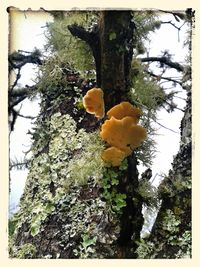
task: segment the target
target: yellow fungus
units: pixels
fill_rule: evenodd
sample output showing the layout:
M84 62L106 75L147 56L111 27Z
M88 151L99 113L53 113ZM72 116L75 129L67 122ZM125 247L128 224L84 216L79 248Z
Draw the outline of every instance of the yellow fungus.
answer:
M121 102L120 104L116 105L107 112L107 115L109 119L112 117L116 118L117 119L121 119L127 116L134 118L135 125L136 124L137 124L139 120L141 114L141 110L140 109L135 107L131 104L128 102Z
M126 156L125 152L121 150L116 147L111 147L107 148L107 149L103 151L102 156L101 156L103 160L109 163L113 166L120 166L121 162L123 161Z
M93 114L98 118L103 118L105 114L105 109L104 105L103 92L101 88L93 88L89 90L83 98L83 104L85 108L88 113Z
M146 138L146 129L141 126L135 124L135 118L128 116L127 116L122 119L117 119L113 117L112 117L108 120L106 120L102 126L100 134L101 138L107 142L110 146L113 146L123 151L126 155L127 156L131 154L133 150L139 146Z

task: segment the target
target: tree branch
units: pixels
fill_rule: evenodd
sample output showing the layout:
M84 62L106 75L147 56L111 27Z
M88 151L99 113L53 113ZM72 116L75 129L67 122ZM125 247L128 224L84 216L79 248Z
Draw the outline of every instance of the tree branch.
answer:
M29 94L30 96L31 90L32 90L37 87L35 86L27 86L24 88L17 89L10 91L10 89L8 93L9 101L9 110L10 110L15 106L19 104L21 102L27 97L28 97Z
M35 119L37 117L25 115L18 113L17 115L23 118L28 119Z
M9 168L10 172L13 168L17 168L15 169L20 170L24 168L24 169L28 167L29 160L28 162L28 160L24 162L21 162L11 163L9 164Z
M17 85L18 81L21 77L21 68L18 68L18 69L15 81L14 82L9 89L9 92L12 92L15 86Z
M95 60L96 70L96 77L97 85L101 86L100 85L101 81L101 74L100 70L101 64L101 59L100 52L101 50L100 45L99 32L99 28L97 24L96 25L95 23L90 31L88 31L84 28L83 27L76 24L74 24L68 26L68 29L72 35L79 38L84 41L89 45L91 49Z
M171 14L173 15L177 22L180 22L180 18L182 20L186 18L186 14L185 14L187 11L187 9L185 13L170 11L162 10L158 10L161 12Z
M24 100L26 100L24 99L28 96L27 95L23 95L25 96L22 96L18 98L14 101L11 103L9 103L9 110L12 110L13 108Z
M149 75L158 79L159 77L159 79L163 79L174 83L177 83L182 86L182 83L174 79L167 77L163 77L159 75L157 75L149 71L145 70L145 72L149 74Z
M155 123L164 128L174 133L179 134L178 132L174 131L174 130L167 127L157 121L153 119L152 119Z
M40 59L41 55L39 51L40 50L36 50L32 52L21 51L20 49L20 52L15 52L8 56L9 66L9 71L13 70L14 69L18 69L22 68L25 64L30 63L40 65L42 65L42 60ZM29 53L29 55L25 55L22 53Z
M72 24L74 25L69 25L68 28L70 32L73 36L75 36L88 43L89 44L91 44L91 33L81 26L80 26L76 24Z
M185 22L179 27L175 25L175 24L170 21L165 21L167 22L162 21L164 22L161 22L161 24L170 24L171 25L178 30L178 41L180 41L180 34L179 36L181 28L183 27L186 22Z
M20 89L16 89L8 92L9 100L8 105L9 121L10 119L9 125L10 123L10 130L12 131L14 130L14 126L17 118L17 116L25 117L31 119L33 119L29 116L24 116L19 113L20 112L15 110L17 109L13 108L20 103L27 98L27 97L30 93L30 88L34 87L33 86L29 86L31 87L28 87Z
M31 88L33 87L27 87L25 88L15 89L15 90L11 92L9 90L9 97L14 97L12 98L16 97L20 97L26 95L27 96L30 89Z
M139 59L142 61L140 62L154 62L156 61L164 64L170 67L175 69L180 72L183 71L184 71L184 67L180 64L177 62L173 62L167 57L146 57L148 58L143 58Z

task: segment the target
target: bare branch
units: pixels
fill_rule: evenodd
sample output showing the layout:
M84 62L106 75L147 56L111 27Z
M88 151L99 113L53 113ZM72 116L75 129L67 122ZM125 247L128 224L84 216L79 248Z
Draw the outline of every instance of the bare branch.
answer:
M68 28L70 32L72 35L77 37L81 39L82 40L83 40L89 44L91 43L91 37L92 39L91 35L92 35L89 31L85 31L87 30L81 26L74 24L73 25L69 25Z
M174 131L174 130L167 127L155 120L151 118L151 120L152 120L157 124L162 127L174 133L179 134L178 132Z
M81 26L74 24L73 25L69 25L68 28L70 32L73 36L77 37L86 42L90 47L92 51L95 61L96 69L96 73L97 77L96 78L97 84L100 84L101 78L101 74L100 70L101 62L100 51L101 51L99 35L99 29L97 24L94 24L92 28L88 31L84 28Z
M26 169L28 165L29 161L24 161L26 162L21 162L11 163L9 164L9 168L10 172L11 170L17 168L15 169L21 170L22 169Z
M183 27L186 22L186 21L179 27L175 25L175 24L170 21L165 21L167 22L161 22L161 24L170 24L171 25L178 30L178 43L180 40L180 31L182 27Z
M180 18L182 20L186 18L186 15L183 13L173 11L159 10L160 11L164 13L172 14L178 23L179 21L180 23Z
M37 117L25 115L18 113L17 115L26 119L35 119Z
M143 62L154 62L156 61L164 64L170 67L175 69L180 72L182 71L182 72L184 71L184 67L180 64L177 62L173 62L167 57L148 57L146 58L142 58L140 59L142 63Z
M14 82L9 89L10 92L12 92L14 88L17 84L19 80L21 77L21 68L18 68L18 69L15 81Z
M173 109L176 109L181 111L184 112L184 110L180 108L175 105L176 106L172 106L171 102L170 104L167 100L165 100L166 104L168 104L171 108L171 105Z
M181 82L174 79L168 77L164 77L159 75L157 75L149 71L145 70L145 72L149 74L149 75L158 79L163 79L170 82L176 83L182 86L182 83Z
M170 24L171 25L179 31L180 29L181 28L175 25L175 24L170 21L162 21L161 24Z
M8 59L9 63L9 71L13 70L14 69L18 69L22 68L25 64L30 63L40 65L42 65L42 60L40 59L41 55L39 51L40 50L36 50L32 52L27 52L23 51L19 52L15 52L10 55L9 55ZM25 53L29 53L28 55L24 55Z
M13 108L24 100L26 99L27 95L23 95L25 96L22 96L18 98L14 101L11 103L10 101L9 104L9 110L13 109Z

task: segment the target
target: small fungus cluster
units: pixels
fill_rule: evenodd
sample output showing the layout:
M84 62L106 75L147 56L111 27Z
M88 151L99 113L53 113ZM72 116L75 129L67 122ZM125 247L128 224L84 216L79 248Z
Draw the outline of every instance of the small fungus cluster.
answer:
M102 155L102 159L107 162L114 166L119 166L123 160L133 152L146 138L146 129L139 125L137 125L141 114L141 110L135 107L128 102L121 102L120 104L116 105L107 112L107 119L102 126L100 134L101 138L108 143L109 147L103 151ZM83 99L83 103L85 107L87 112L94 114L99 118L104 118L104 108L103 91L99 88L94 88L89 90Z
M98 88L91 88L84 97L83 100L83 104L85 108L88 113L93 114L98 118L103 118L105 114L104 101L103 97L103 93L102 89Z

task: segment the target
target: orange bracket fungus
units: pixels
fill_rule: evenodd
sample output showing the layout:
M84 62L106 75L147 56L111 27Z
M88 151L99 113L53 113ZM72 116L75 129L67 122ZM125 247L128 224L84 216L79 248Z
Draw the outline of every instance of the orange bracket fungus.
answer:
M113 166L119 166L126 156L125 152L121 150L116 147L110 147L103 151L103 152L101 156L103 160L109 163Z
M103 118L105 113L104 102L103 96L103 92L101 88L93 88L89 90L83 98L83 104L85 108L88 113L93 114L98 118Z
M113 116L114 117L117 119L121 119L127 116L133 117L136 124L137 124L139 120L141 114L141 110L140 109L135 107L128 102L121 102L120 104L116 105L107 112L107 115L109 119Z
M141 126L135 124L135 122L134 118L127 116L120 120L119 120L113 117L112 116L110 120L106 120L102 127L100 134L103 140L104 140L110 145L116 147L125 152L126 156L130 155L132 153L133 149L137 148L145 139L146 137L146 130Z
M147 134L146 129L139 125L137 125L141 114L141 110L133 106L128 102L122 102L112 108L107 112L108 120L106 120L102 126L100 134L101 138L111 146L102 152L102 159L107 162L111 163L112 166L119 166L124 159L124 158L128 156L132 153L134 149L140 146L142 142L146 139Z

